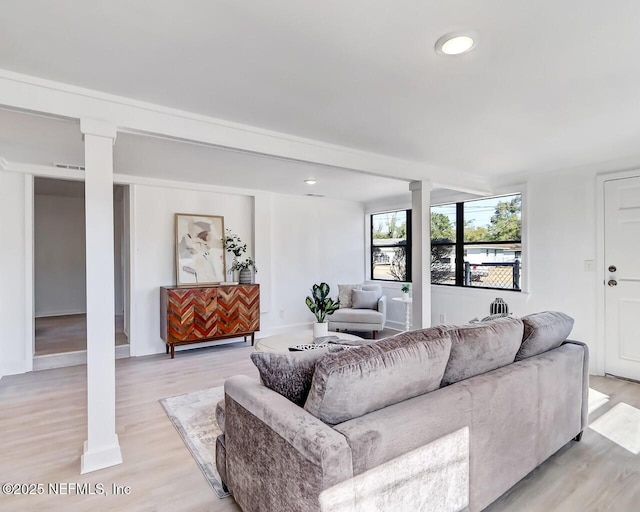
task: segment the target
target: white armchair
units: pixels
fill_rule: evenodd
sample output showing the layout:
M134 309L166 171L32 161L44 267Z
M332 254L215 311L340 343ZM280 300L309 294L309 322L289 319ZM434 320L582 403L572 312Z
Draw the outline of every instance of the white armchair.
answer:
M362 285L362 291L375 291L379 294L375 309L363 308L340 308L328 317L329 323L329 329L337 332L341 330L360 331L372 331L373 338L376 339L377 332L383 330L386 322L387 306L386 296L382 295L382 289L380 285L375 284L373 285Z

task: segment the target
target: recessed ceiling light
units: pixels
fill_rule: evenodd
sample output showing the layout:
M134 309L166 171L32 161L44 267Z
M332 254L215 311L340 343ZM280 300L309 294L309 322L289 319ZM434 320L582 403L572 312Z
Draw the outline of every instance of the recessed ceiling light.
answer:
M472 50L476 45L473 37L467 34L463 35L457 34L448 34L439 39L436 44L436 51L441 54L448 55L458 55L466 53Z
M315 185L317 182L317 180L313 179L309 179L305 180L305 183L309 185Z

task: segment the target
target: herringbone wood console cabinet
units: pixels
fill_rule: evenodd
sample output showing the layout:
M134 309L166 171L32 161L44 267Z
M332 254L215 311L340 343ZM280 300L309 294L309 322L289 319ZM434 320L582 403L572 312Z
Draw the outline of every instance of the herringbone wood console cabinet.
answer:
M161 336L166 344L166 352L174 358L175 346L235 337L251 336L253 346L256 331L260 329L260 308L259 285L251 284L248 285L221 285L205 287L162 287L160 296L161 318Z

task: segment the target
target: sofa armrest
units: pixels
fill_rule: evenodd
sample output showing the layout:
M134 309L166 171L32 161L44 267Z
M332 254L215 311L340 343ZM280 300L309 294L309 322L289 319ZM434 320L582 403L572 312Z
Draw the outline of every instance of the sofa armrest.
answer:
M258 510L262 499L262 510L284 510L284 502L306 504L314 509L321 491L353 477L351 450L344 435L338 432L286 398L266 387L255 379L240 375L232 377L225 382L226 422L225 436L228 485L243 510ZM273 502L264 503L264 498L268 495Z
M582 346L584 351L583 366L583 378L582 401L581 416L582 432L586 429L588 425L589 405L588 407L589 383L589 350L588 345L583 342L568 339L563 343L567 343Z

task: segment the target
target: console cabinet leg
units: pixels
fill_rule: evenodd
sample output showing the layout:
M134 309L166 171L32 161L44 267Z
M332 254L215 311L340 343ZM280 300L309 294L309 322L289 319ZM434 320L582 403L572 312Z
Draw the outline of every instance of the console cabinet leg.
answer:
M175 353L175 345L172 344L171 347L171 359L174 359Z
M251 346L254 346L255 338L255 333L252 333L251 336Z

